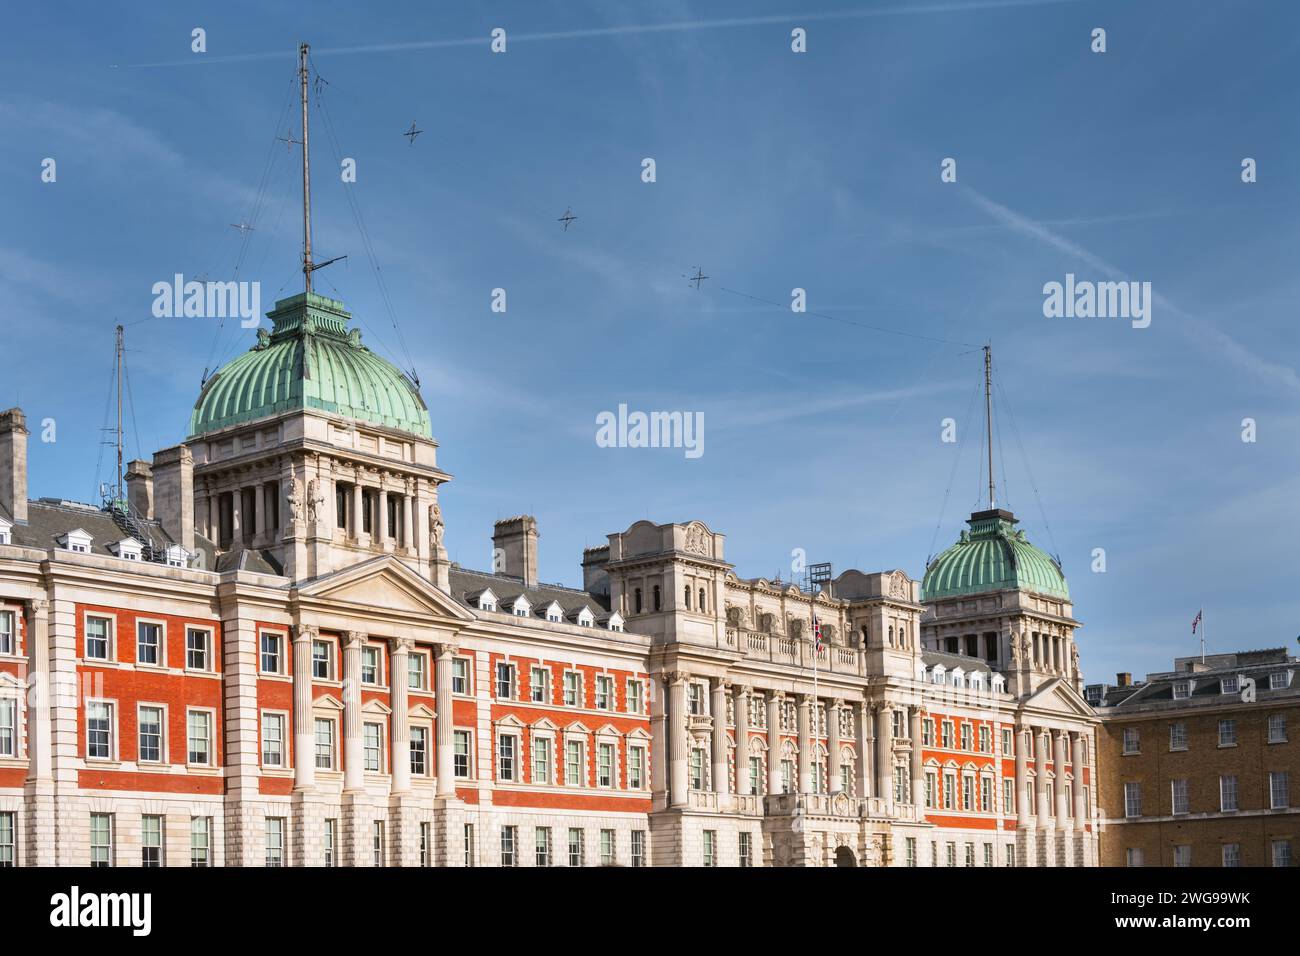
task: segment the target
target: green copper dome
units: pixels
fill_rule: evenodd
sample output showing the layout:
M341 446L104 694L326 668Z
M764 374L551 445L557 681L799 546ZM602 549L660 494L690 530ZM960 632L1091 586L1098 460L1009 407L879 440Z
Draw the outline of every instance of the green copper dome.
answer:
M1024 531L1015 529L1016 519L1012 513L1000 509L973 513L969 520L970 530L962 532L960 540L942 553L927 567L922 586L922 601L1007 589L1020 589L1069 600L1068 585L1057 563L1048 555L1028 542Z
M360 330L347 328L350 317L341 302L312 293L306 293L278 301L268 316L274 325L270 334L259 328L257 345L218 370L205 385L194 408L189 429L191 437L289 411L314 409L397 429L428 438L432 436L428 409L415 386L402 372L361 344Z

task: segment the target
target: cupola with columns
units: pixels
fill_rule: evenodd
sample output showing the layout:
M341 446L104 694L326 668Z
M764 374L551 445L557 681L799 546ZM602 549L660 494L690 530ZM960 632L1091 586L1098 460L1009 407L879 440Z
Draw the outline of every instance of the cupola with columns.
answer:
M259 330L254 347L216 372L206 383L193 410L188 448L192 454L196 529L212 541L220 563L251 568L269 567L295 580L314 578L381 554L392 554L446 590L448 566L437 489L452 477L438 468L427 408L412 380L364 346L342 303L310 292L279 301L271 313L272 331Z

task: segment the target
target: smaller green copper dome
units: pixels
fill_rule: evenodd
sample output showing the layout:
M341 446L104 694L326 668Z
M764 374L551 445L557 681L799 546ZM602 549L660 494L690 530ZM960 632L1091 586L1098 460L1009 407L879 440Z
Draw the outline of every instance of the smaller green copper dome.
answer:
M973 513L969 520L970 530L962 532L961 539L938 556L927 568L922 585L922 601L1007 589L1020 589L1069 600L1068 585L1058 564L1046 553L1029 543L1023 530L1014 528L1017 520L1011 512L998 509Z
M360 330L347 328L350 317L342 303L311 292L278 301L268 316L274 325L270 334L259 328L257 345L218 370L205 385L194 408L188 432L192 437L289 411L315 409L412 433L427 438L432 436L428 409L414 384L402 372L361 344Z

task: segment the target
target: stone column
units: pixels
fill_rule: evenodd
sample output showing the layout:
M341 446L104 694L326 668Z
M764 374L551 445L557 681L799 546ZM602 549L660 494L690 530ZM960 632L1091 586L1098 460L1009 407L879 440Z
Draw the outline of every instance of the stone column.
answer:
M768 691L766 697L768 756L767 771L768 781L767 794L778 794L782 792L780 767L781 757L780 716L780 698L776 692Z
M319 634L318 628L310 624L296 628L293 638L294 771L294 790L309 790L315 787L315 751L312 680L312 643Z
M414 643L410 638L395 638L390 641L390 690L392 718L392 792L404 793L410 790L411 780L408 691L409 682L408 675L409 653Z
M909 721L911 742L910 767L912 802L921 813L924 804L924 779L922 759L921 709L917 704L909 708L910 717Z
M436 648L435 681L437 785L436 792L439 798L450 798L455 796L454 752L454 721L452 667L458 649L455 645L441 644Z
M841 776L841 753L840 712L841 702L837 700L830 700L827 705L828 789L828 793L834 794L842 791Z
M803 795L812 791L812 780L811 763L813 743L810 734L810 697L805 694L800 694L797 699L798 768L797 790Z
M1028 748L1026 728L1022 725L1016 725L1014 739L1016 744L1015 757L1015 806L1017 827L1027 827L1033 812L1033 808L1026 799L1025 790L1027 779L1027 752Z
M254 493L252 497L254 510L252 525L253 539L259 538L268 531L265 484L259 482L253 486Z
M401 546L406 549L413 549L412 501L409 492L402 497L401 520L402 524L401 533Z
M876 793L890 805L894 800L892 772L892 706L887 703L881 705L876 712L876 731L875 735L876 751L875 758L876 768Z
M365 533L363 521L363 490L361 482L362 475L360 469L357 470L352 490L351 511L351 537L357 540L361 539Z
M727 686L721 678L713 677L711 681L712 739L713 791L719 794L728 794L730 790L727 733Z
M753 793L750 777L749 720L749 688L743 685L735 688L734 704L735 720L735 758L736 792L740 795L749 795Z
M1065 733L1060 730L1053 730L1053 759L1055 774L1054 796L1055 800L1055 821L1058 828L1067 826L1067 820L1069 813L1068 800L1066 790L1066 782Z
M1074 805L1073 824L1075 828L1082 832L1086 823L1086 810L1083 750L1083 735L1078 732L1071 732L1072 765L1074 780Z
M209 517L208 536L214 545L220 546L220 496L209 483L208 490Z
M684 806L688 799L688 745L686 721L686 690L687 674L680 672L674 672L664 675L668 685L667 694L668 750L669 774L669 797L671 806Z
M855 779L858 797L870 797L872 775L871 749L873 745L870 723L870 716L863 701L855 699L852 703L856 752Z
M1047 782L1048 748L1046 732L1039 728L1033 730L1036 743L1036 785L1035 790L1036 796L1038 821L1040 826L1047 826L1051 811L1046 788Z
M356 631L348 631L343 638L344 768L344 790L354 792L364 790L362 723L360 690L361 680L361 650L366 634Z

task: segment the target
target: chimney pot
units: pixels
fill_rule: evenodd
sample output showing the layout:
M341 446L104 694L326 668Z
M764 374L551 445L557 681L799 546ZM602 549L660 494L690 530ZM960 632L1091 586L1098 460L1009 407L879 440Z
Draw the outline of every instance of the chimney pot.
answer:
M1131 672L1118 672L1116 676L1117 686L1122 687L1129 687L1132 683Z

